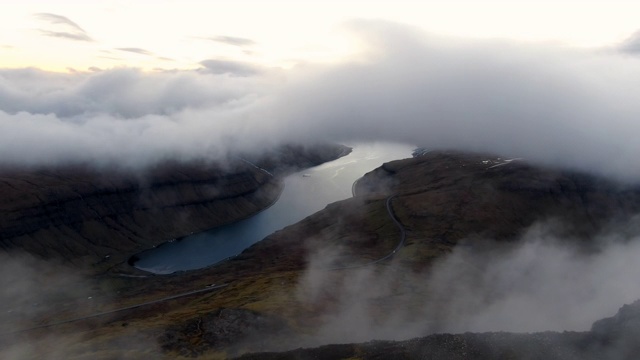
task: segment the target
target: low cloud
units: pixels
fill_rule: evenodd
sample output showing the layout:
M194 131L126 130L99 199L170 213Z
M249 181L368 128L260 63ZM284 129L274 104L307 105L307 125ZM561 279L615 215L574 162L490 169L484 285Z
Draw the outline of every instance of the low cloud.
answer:
M65 266L54 262L47 262L19 252L15 252L10 255L0 253L0 285L2 289L0 296L2 307L0 314L0 341L3 345L0 351L0 357L8 359L21 359L42 357L48 359L58 359L68 357L70 349L75 345L83 342L81 336L69 334L63 335L54 332L40 333L26 330L40 325L78 316L78 310L90 313L104 304L106 299L96 294L96 290L92 283Z
M640 147L635 135L640 132L640 106L633 95L640 91L640 61L621 52L577 49L545 44L526 44L496 41L470 41L432 36L401 25L377 21L360 21L349 24L351 31L361 38L364 50L350 60L330 65L305 64L288 70L264 68L248 63L212 59L202 61L200 69L148 74L132 69L114 69L92 74L51 74L30 69L0 71L1 134L8 139L20 139L21 149L41 149L29 151L14 149L16 141L0 142L4 163L47 163L56 153L60 162L93 156L99 160L128 158L143 164L156 158L143 155L157 152L180 159L200 155L229 142L240 148L260 150L266 143L315 140L338 141L383 140L405 142L431 148L446 148L497 153L541 163L573 168L631 181L640 180L640 168L634 166ZM59 141L61 133L74 137L75 141ZM89 141L99 135L104 141Z
M79 41L94 41L86 32L86 31L77 24L64 16L50 13L37 13L33 15L38 19L55 26L57 30L46 29L42 29L41 33L46 36L56 37Z
M76 269L54 261L35 258L27 254L13 252L9 255L5 253L0 254L0 302L2 306L0 313L0 355L1 359L68 359L90 355L111 358L139 358L150 352L159 352L154 343L139 334L128 334L111 339L108 347L96 345L101 340L95 338L95 333L86 329L96 327L81 321L47 327L41 327L46 324L53 324L102 312L113 308L112 299L115 294L105 286L80 274ZM109 314L95 318L90 321L109 321Z
M201 61L200 63L204 68L201 72L216 74L227 74L237 76L250 76L254 75L259 74L261 70L258 66L243 62L224 60L210 59Z
M640 52L640 31L637 32L633 34L619 45L618 49L623 52L633 54Z
M268 79L232 79L211 74L202 74L194 71L146 73L136 69L123 68L91 73L61 74L44 72L36 69L10 70L0 70L0 111L15 115L22 112L24 116L40 114L53 116L62 124L70 123L77 124L87 123L101 117L111 117L132 120L143 120L144 116L161 115L166 116L162 120L172 120L167 117L185 111L205 111L209 109L233 107L234 104L240 104L267 90ZM111 125L114 131L126 122L112 121ZM219 122L219 126L225 126L223 120L213 117L210 122Z
M482 247L459 246L450 254L443 257L426 271L417 272L397 261L391 266L378 266L335 272L314 264L330 264L340 254L336 249L320 250L310 257L310 268L300 279L297 298L305 309L324 308L322 323L314 333L291 342L293 346L314 346L330 343L364 342L374 339L405 339L437 333L451 333L500 331L519 332L560 331L588 331L594 321L611 316L625 303L630 303L640 298L640 284L635 280L640 274L640 266L635 260L640 254L640 242L636 235L624 237L616 233L601 234L595 241L601 246L599 251L585 251L584 247L557 237L549 224L539 223L530 228L517 244L484 243Z
M130 167L145 166L167 158L182 159L225 157L227 152L249 144L243 141L252 141L245 132L250 118L243 119L239 114L247 111L270 86L271 80L265 77L258 79L238 78L193 72L166 72L146 73L133 69L102 70L91 73L61 74L49 73L33 69L0 71L0 151L4 155L0 161L3 165L39 165L69 162L82 162L101 166L109 164Z
M359 22L354 27L370 47L359 60L331 67L309 69L292 81L276 100L271 117L283 119L283 127L292 133L303 133L313 137L322 134L338 139L352 138L403 141L428 147L490 152L525 158L531 161L595 172L621 178L632 179L640 178L640 168L631 165L640 151L640 144L634 138L640 130L640 108L633 95L638 91L640 62L623 54L561 47L543 44L524 44L495 41L467 41L426 36L395 24L372 22Z

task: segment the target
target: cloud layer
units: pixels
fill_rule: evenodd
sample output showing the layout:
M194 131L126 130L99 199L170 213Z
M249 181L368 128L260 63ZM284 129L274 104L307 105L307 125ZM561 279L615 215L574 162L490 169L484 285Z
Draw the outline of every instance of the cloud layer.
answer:
M38 165L66 162L87 162L101 165L114 164L129 166L144 166L166 158L187 159L198 157L224 156L236 140L257 135L244 130L249 110L271 85L267 78L251 79L234 78L224 75L203 74L195 71L185 72L146 73L133 69L118 69L102 72L78 74L52 74L33 69L0 71L0 151L2 164L17 164Z
M204 60L200 70L157 73L144 73L131 69L117 69L89 74L53 74L32 70L5 70L0 73L0 146L3 163L42 163L73 160L112 162L124 158L141 165L159 158L150 154L183 158L221 153L232 143L234 148L258 148L271 142L320 140L335 141L364 140L387 140L402 141L432 148L451 148L493 152L561 166L568 166L632 180L640 178L640 168L633 165L640 148L635 136L640 130L640 105L635 98L640 86L640 60L623 51L570 49L555 45L499 42L475 42L429 36L398 24L360 21L349 26L361 38L366 50L349 61L331 65L302 65L286 71L216 60Z
M290 92L282 96L278 118L306 120L290 124L302 132L302 128L310 129L310 133L326 133L337 138L356 136L366 139L386 138L392 140L413 142L431 148L449 148L497 152L505 155L564 166L569 166L624 177L638 178L640 170L631 165L640 148L635 138L640 126L636 120L640 114L640 108L634 98L638 90L639 59L615 52L577 50L548 45L489 42L470 42L424 37L392 24L367 24L359 24L370 47L369 56L362 61L313 72L292 87Z

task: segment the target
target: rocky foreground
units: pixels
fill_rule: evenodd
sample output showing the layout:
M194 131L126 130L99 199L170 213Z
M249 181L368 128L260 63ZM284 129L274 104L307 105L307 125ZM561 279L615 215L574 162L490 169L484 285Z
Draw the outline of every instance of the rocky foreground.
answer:
M578 332L509 333L505 332L449 334L439 334L403 341L375 341L357 344L329 345L311 349L300 349L278 353L264 353L248 354L237 358L244 360L270 360L353 359L371 360L376 359L473 360L510 359L545 360L557 359L566 360L637 359L640 349L640 300L632 304L623 306L615 316L597 321L590 331Z
M591 331L562 333L544 332L521 334L499 332L451 334L444 309L456 300L454 292L437 292L428 280L442 262L462 249L473 256L507 256L499 249L514 247L537 224L545 224L547 232L588 254L600 252L598 235L619 224L628 224L640 209L640 189L589 175L504 159L489 155L433 151L414 158L390 162L366 175L354 186L356 197L328 205L325 209L267 237L231 260L209 268L166 276L120 277L114 274L97 277L99 293L110 298L92 309L80 308L87 313L105 311L217 284L227 285L217 290L55 327L55 332L69 342L63 352L65 358L227 358L241 356L247 359L397 358L444 359L526 359L631 358L625 354L636 353L635 342L626 343L629 334L635 339L635 325L637 303L612 319L596 323ZM41 329L11 338L17 343L43 344L52 331ZM452 268L471 266L471 282L486 269L471 257ZM49 321L79 316L68 307L50 317ZM445 277L445 285L454 285L462 279ZM394 338L412 339L407 341L367 341ZM476 307L491 299L480 299ZM508 290L490 296L504 296Z

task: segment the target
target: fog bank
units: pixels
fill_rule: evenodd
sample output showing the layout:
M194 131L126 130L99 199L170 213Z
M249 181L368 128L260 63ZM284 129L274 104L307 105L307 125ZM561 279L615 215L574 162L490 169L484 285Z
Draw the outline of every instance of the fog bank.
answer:
M143 166L167 158L188 159L196 157L220 158L230 151L258 151L281 142L386 140L404 142L435 148L486 151L543 163L576 168L629 180L640 178L640 168L632 166L640 147L635 137L639 130L640 105L634 97L640 90L640 59L623 49L575 49L556 44L479 41L435 37L401 25L379 21L355 21L346 25L363 44L361 53L339 64L301 64L292 69L266 69L247 71L248 64L234 64L224 61L225 67L211 72L205 60L201 69L147 73L132 69L114 69L89 73L55 74L32 69L0 71L0 151L3 164L40 164L75 161Z
M393 266L371 266L354 270L328 271L321 264L332 263L341 253L336 249L319 249L310 259L310 266L300 279L297 290L298 298L305 308L327 307L328 311L316 333L301 342L306 346L334 343L364 342L374 339L405 339L437 333L451 333L500 331L517 332L560 331L588 331L594 321L614 315L619 308L640 298L640 285L636 280L640 274L640 265L636 260L640 253L640 244L636 235L626 237L608 232L597 237L596 242L600 244L600 250L591 252L556 236L548 223L538 223L530 228L516 244L486 243L484 252L477 247L459 246L450 254L440 258L428 271L415 271L395 260ZM404 259L402 252L411 250L403 248L397 256Z

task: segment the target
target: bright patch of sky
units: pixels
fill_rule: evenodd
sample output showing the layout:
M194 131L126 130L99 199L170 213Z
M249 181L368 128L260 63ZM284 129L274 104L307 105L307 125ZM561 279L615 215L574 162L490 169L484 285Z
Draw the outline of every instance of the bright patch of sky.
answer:
M0 13L0 68L37 67L48 70L63 71L73 69L84 71L91 68L136 67L148 70L156 68L169 69L198 68L201 61L209 59L249 62L267 66L289 67L301 62L330 62L346 58L358 51L358 43L344 31L343 24L353 19L383 19L411 25L434 34L470 38L495 38L562 43L572 46L595 47L616 45L640 28L640 2L615 0L603 1L466 1L460 0L438 1L271 1L237 0L233 1L175 0L154 1L148 0L78 1L7 0Z

